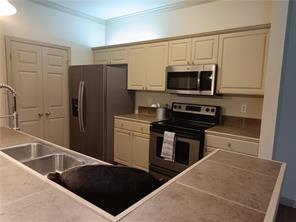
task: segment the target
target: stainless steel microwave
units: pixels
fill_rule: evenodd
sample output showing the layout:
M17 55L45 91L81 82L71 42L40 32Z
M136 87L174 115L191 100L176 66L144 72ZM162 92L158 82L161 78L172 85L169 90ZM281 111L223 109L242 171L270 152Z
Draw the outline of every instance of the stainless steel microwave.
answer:
M217 64L210 64L206 65L172 66L168 66L166 69L166 92L171 93L179 94L202 95L214 95L216 86Z

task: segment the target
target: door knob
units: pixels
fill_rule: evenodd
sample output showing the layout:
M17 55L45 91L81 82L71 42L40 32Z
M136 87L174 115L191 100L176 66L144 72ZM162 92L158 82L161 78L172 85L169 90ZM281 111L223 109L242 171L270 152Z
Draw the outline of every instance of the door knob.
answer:
M39 118L40 117L43 117L44 114L42 113L38 113Z
M51 115L51 112L46 112L45 114L47 117Z

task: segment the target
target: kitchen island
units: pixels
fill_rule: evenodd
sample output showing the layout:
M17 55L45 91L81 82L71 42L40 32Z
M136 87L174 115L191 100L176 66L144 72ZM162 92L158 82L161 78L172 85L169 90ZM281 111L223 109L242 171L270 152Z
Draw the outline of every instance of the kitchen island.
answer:
M273 221L276 211L286 165L280 162L264 160L249 156L226 151L216 150L200 161L195 164L120 214L114 217L93 205L8 156L0 151L0 221L88 221L225 221L229 222L236 221ZM0 149L13 145L31 142L47 142L6 128L0 128Z

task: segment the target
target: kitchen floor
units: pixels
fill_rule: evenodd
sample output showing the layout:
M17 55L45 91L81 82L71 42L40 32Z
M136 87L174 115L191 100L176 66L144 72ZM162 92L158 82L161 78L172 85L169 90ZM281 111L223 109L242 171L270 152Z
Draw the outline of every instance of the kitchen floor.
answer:
M296 208L288 207L289 206L280 205L278 210L277 219L276 217L276 222L295 222L296 220Z

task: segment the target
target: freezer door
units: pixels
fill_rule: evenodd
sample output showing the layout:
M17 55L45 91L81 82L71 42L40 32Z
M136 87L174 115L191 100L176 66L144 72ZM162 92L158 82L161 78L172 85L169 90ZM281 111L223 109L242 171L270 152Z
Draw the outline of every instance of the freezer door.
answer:
M103 148L104 132L104 83L103 66L99 65L83 65L82 79L84 83L83 108L83 114L84 112L83 120L84 124L83 141L83 148L82 153L93 157L99 159L103 160L104 158Z
M83 146L83 144L81 132L79 128L79 122L78 103L79 85L82 79L82 66L70 66L69 69L69 101L70 107L69 105L70 111L69 109L70 115L70 148L73 150L80 152Z
M106 115L105 122L106 130L105 128L106 133L106 137L105 146L106 150L105 153L106 161L111 163L113 162L114 144L114 115L127 114L134 113L134 91L127 91L127 66L106 66L106 87L105 106L106 104L105 111Z

